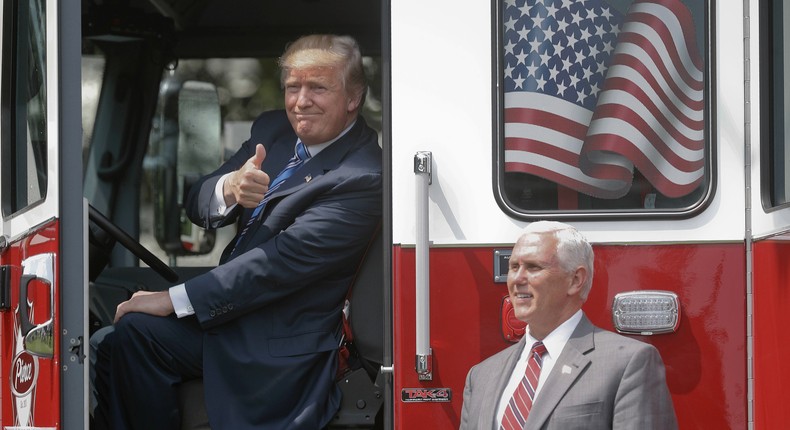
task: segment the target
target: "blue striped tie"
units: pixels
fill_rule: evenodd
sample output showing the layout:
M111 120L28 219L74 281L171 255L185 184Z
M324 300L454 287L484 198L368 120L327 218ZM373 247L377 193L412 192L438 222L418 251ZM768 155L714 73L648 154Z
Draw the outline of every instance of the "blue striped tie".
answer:
M230 255L234 254L237 247L249 229L251 225L257 221L271 196L280 186L283 182L291 176L310 156L309 152L301 140L298 140L295 146L295 155L289 161L285 167L270 184L269 187L262 200L254 210L250 218L238 238L233 250Z

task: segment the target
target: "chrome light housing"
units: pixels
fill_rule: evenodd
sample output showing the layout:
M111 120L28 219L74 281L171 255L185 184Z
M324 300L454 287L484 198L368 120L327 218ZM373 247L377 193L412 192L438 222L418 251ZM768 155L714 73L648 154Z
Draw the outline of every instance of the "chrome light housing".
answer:
M620 333L646 335L676 332L680 321L680 307L678 297L675 293L664 291L646 290L619 293L615 296L612 307L614 328Z

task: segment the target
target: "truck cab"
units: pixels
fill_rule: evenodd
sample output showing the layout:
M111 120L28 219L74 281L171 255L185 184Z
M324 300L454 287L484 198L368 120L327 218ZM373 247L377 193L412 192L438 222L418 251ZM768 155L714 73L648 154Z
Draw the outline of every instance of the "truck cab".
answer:
M9 292L3 306L3 375L19 371L11 382L5 377L1 426L87 428L89 420L88 369L88 339L95 331L112 323L116 305L138 290L161 290L215 267L221 252L235 233L235 226L217 231L205 230L188 222L181 207L192 181L215 169L248 138L252 121L262 112L284 106L277 60L288 42L308 33L343 33L358 39L370 74L371 92L365 117L381 131L382 9L379 2L290 2L122 1L69 3L42 0L5 2L2 8L2 72L5 119L2 162L3 182L3 291ZM364 418L372 425L378 408ZM376 273L382 274L380 257Z

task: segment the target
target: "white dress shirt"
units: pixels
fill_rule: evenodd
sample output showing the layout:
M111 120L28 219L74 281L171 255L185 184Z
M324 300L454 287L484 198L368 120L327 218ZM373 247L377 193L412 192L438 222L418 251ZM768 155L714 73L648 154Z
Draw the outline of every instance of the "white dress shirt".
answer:
M548 351L543 357L542 365L538 383L533 400L533 404L539 394L557 359L560 355L573 332L581 320L582 312L580 309L572 316L545 337L542 341ZM517 362L509 381L504 390L500 399L496 417L497 423L501 423L508 404L514 393L517 387L521 382L526 370L532 345L538 340L531 336L528 327L525 336L526 344Z

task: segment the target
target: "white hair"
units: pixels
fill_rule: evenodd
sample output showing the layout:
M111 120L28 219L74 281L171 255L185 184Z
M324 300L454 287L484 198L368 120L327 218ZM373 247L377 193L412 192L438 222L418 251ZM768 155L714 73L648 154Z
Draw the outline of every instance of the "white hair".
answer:
M528 225L524 230L522 236L529 234L552 234L557 240L557 255L561 266L566 272L571 272L580 266L585 268L588 275L582 287L581 294L581 299L586 300L592 286L594 263L594 254L592 247L584 236L574 227L564 223L553 221L536 221Z

